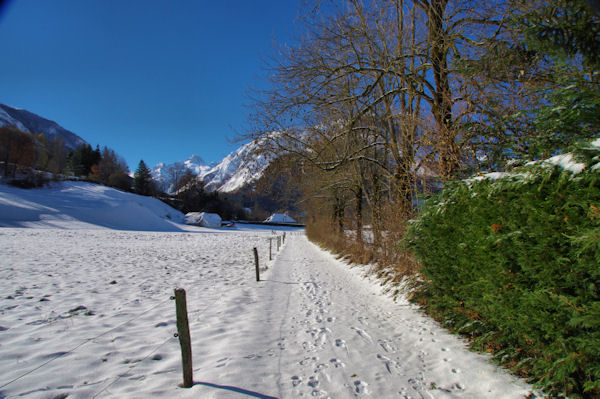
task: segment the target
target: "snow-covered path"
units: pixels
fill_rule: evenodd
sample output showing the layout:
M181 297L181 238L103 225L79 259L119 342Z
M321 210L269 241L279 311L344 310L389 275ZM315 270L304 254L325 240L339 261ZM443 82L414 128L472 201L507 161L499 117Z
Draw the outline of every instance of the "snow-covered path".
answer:
M530 393L531 387L490 364L485 357L468 351L462 341L439 328L432 320L425 317L413 306L407 303L396 303L381 294L378 287L365 281L358 273L319 249L302 235L293 235L249 299L251 306L240 319L230 321L231 328L237 324L248 328L232 328L238 335L232 336L222 348L220 368L196 369L196 379L208 382L194 389L202 393L201 397L239 397L231 394L239 388L252 387L245 393L251 396L292 398L299 397L338 398L360 397L391 398L520 398ZM250 353L244 348L255 348Z

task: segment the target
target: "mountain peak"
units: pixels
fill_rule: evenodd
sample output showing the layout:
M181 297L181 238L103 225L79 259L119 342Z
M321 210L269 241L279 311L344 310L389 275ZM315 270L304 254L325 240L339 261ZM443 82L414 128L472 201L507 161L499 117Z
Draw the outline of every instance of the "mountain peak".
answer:
M218 163L209 167L201 157L193 155L182 164L197 175L204 181L205 187L208 191L233 192L259 179L264 171L273 159L273 157L266 154L256 155L256 150L259 144L255 141L252 141L231 152ZM156 181L163 187L168 184L169 176L169 168L173 167L176 163L166 165L159 163L152 169L152 173Z

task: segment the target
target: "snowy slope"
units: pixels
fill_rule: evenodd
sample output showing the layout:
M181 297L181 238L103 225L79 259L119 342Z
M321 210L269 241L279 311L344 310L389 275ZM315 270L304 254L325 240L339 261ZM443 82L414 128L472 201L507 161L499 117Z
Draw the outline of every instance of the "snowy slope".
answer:
M63 141L66 147L70 149L74 149L87 142L82 138L58 125L57 123L44 118L26 110L14 108L0 103L0 126L4 126L11 125L16 127L22 131L35 134L43 133L49 141L59 138Z
M5 185L0 185L0 227L19 227L89 229L105 228L121 230L156 231L182 231L178 223L183 223L184 214L153 198L124 192L104 186L83 182L61 182L47 188L25 190Z

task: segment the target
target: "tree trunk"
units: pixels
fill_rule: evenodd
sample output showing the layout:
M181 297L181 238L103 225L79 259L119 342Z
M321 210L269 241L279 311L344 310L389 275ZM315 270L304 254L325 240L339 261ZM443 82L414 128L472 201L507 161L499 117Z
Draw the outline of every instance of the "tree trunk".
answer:
M363 193L362 187L358 187L355 195L356 207L356 216L355 214L356 222L356 241L361 247L363 244L363 238L362 234L363 226L363 211L362 207Z
M440 173L443 179L447 180L454 176L460 167L459 156L455 140L456 136L453 126L452 113L452 99L449 81L449 73L447 60L449 49L448 39L444 27L444 16L448 0L432 0L423 4L428 17L428 37L435 88L432 111L437 127L437 137Z

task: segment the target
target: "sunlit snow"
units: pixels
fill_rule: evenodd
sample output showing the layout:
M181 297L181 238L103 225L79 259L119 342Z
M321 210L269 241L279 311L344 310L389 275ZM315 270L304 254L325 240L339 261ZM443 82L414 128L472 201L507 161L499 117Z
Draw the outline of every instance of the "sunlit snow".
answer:
M519 398L529 394L531 387L490 363L489 357L470 352L459 338L446 332L400 295L394 302L373 277L365 278L365 267L350 267L309 242L301 229L251 226L235 229L208 229L180 224L182 215L156 200L85 183L62 183L46 189L22 190L0 185L0 226L0 247L0 397L34 398L276 398L420 397L435 398ZM181 389L181 359L175 324L175 306L170 298L175 287L186 288L195 386ZM255 280L253 248L258 248L261 282ZM268 244L285 232L287 237L280 251Z

